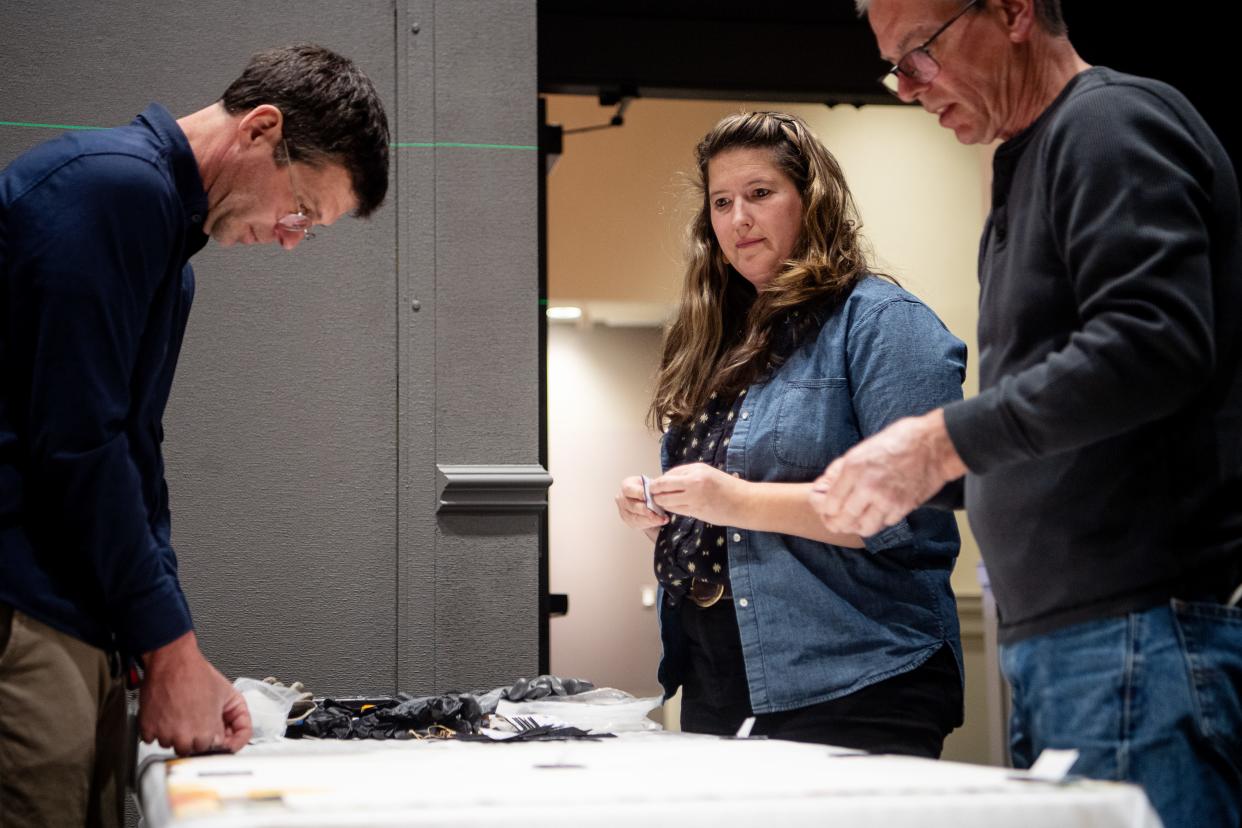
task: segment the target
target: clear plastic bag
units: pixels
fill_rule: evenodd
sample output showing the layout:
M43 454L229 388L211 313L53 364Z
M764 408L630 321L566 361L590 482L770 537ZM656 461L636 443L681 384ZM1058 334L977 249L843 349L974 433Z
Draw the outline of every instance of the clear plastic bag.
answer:
M640 698L614 688L600 688L570 696L551 696L531 701L514 702L500 700L495 711L502 716L548 716L572 726L600 733L613 733L658 730L662 727L647 717L648 713L663 703L660 696Z

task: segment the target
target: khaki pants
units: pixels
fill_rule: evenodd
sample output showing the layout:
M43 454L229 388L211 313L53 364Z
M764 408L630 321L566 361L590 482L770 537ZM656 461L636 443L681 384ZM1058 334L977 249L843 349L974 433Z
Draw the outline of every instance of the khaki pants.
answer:
M0 828L57 828L86 825L119 828L123 823L129 740L124 683L104 652L47 626L6 605L0 603Z

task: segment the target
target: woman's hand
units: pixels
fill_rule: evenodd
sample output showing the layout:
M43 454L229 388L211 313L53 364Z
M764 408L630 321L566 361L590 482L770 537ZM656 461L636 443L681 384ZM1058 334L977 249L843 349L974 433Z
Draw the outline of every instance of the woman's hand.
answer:
M667 523L670 518L658 514L647 508L641 477L632 476L623 479L620 491L615 500L620 518L627 526L642 531L654 542L659 528Z
M840 547L863 548L864 544L859 535L828 532L809 502L811 483L748 481L732 476L705 463L694 463L676 467L650 483L650 491L656 504L672 513L684 515L718 526L792 535ZM623 482L622 496L616 499L624 521L636 528L660 526L668 521L645 508L640 477L632 477ZM630 506L637 522L626 516L623 504L627 490L634 501ZM651 540L656 540L657 528L646 529Z
M673 468L650 484L650 490L654 501L660 506L673 513L689 516L709 524L723 526L736 524L739 508L748 483L704 463L694 463Z

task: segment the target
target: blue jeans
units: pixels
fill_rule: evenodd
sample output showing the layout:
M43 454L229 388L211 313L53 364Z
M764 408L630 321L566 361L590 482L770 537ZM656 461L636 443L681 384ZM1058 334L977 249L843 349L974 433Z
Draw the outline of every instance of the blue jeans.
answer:
M1073 748L1081 752L1072 772L1092 778L1129 781L1141 785L1167 828L1238 827L1242 818L1242 609L1217 604L1174 601L1150 610L1076 625L1001 647L1001 666L1014 691L1010 738L1014 766L1026 769L1044 748Z

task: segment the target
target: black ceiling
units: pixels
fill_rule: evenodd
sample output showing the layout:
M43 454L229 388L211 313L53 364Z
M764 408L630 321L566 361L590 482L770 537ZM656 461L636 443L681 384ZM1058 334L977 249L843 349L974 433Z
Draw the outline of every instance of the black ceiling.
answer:
M812 3L765 3L716 0L709 2L578 2L572 0L539 0L538 9L540 91L587 94L614 93L652 97L684 97L825 102L888 103L889 96L875 81L887 66L878 58L869 28L854 13L852 0Z
M863 104L896 103L875 81L888 66L879 59L868 26L854 14L853 0L742 2L735 0L598 0L538 0L539 91L612 96L678 97ZM1204 114L1238 161L1239 128L1216 80L1226 56L1237 49L1228 26L1211 24L1201 13L1192 20L1169 13L1177 10L1168 4L1123 4L1062 0L1072 40L1085 61L1164 80L1181 89ZM1160 16L1145 12L1154 7L1166 12Z

